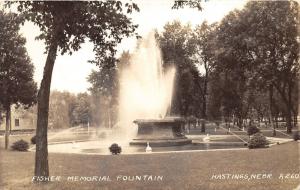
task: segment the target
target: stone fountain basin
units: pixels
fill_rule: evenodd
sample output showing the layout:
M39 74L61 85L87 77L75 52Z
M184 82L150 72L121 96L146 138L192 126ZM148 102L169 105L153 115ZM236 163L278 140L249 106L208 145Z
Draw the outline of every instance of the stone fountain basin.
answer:
M176 139L134 139L128 144L133 145L147 146L148 141L150 143L148 144L152 147L159 147L174 146L178 146L190 144L192 143L192 140L185 138L178 139L180 138Z
M184 130L184 125L185 121L183 118L177 117L168 117L170 118L156 119L138 119L133 122L138 125L138 132L136 138L133 139L130 143L130 145L140 145L145 146L149 141L149 145L152 146L157 147L162 146L160 147L169 146L177 146L191 144L192 142L193 141L185 137Z

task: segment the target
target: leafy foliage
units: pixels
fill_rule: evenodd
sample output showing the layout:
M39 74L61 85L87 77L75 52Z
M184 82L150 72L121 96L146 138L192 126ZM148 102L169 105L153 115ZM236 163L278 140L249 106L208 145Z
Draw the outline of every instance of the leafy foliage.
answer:
M245 38L242 42L247 48L249 56L252 60L251 62L255 70L252 74L251 79L257 84L270 89L274 86L278 93L281 100L285 105L284 115L286 116L287 122L287 132L291 132L291 116L294 111L291 95L295 89L297 82L297 74L299 70L299 37L297 27L299 23L298 10L298 3L295 1L284 1L270 2L267 1L263 2L249 2L241 13L241 16L248 18L240 22L244 25L252 26L248 27L244 31Z
M247 130L247 134L250 136L259 132L261 131L255 126L254 125L250 125Z
M121 66L122 66L122 56L126 54L123 53L120 59L110 64L101 65L97 71L92 71L88 78L88 82L90 82L92 86L89 90L92 96L93 107L92 111L93 113L94 119L98 126L104 124L106 127L117 121L118 92L119 88L118 74ZM129 52L125 55L129 56Z
M72 113L72 122L71 120L72 125L87 124L92 121L91 109L91 96L86 93L81 93L77 95L77 96L74 109Z
M199 68L204 68L204 72L202 79L203 79L199 86L201 90L200 90L202 98L202 115L201 113L202 118L206 118L207 116L207 110L208 88L208 84L211 72L212 72L214 59L212 51L213 35L215 28L216 24L208 25L206 21L205 20L202 24L197 26L194 32L195 47L196 51L194 55L194 60L196 64Z
M293 98L297 92L297 74L299 70L298 58L299 45L297 32L298 16L298 3L294 1L251 1L241 10L234 10L224 17L215 30L211 32L212 37L209 44L213 54L213 71L211 81L215 80L216 86L212 87L214 100L218 100L218 94L222 94L218 104L214 104L214 106L221 106L222 114L227 117L233 115L237 116L240 120L249 116L249 110L255 109L261 117L269 117L275 113L278 115L280 111L287 119L288 130L291 130L291 112L296 113L297 108L292 105L298 105ZM270 108L263 111L259 104L261 103ZM273 88L277 91L270 92ZM269 99L262 98L270 96Z
M105 64L109 64L113 63L117 45L122 39L135 33L136 25L132 24L131 20L124 11L123 7L128 14L138 9L137 5L133 3L125 3L124 7L121 1L41 1L21 1L17 2L7 2L8 7L14 3L18 3L17 10L25 16L25 19L30 21L37 25L40 29L41 33L37 38L45 41L47 53L48 53L44 69L44 73L39 92L38 101L37 136L38 136L36 156L35 176L49 176L47 141L48 113L51 81L53 68L58 50L61 54L70 53L79 49L81 45L88 38L94 45L95 58L92 62L98 65Z
M84 1L79 2L63 1L48 2L44 1L24 2L20 1L18 4L18 10L24 15L26 20L29 20L39 26L41 33L37 38L45 41L48 49L54 40L61 50L61 54L67 53L71 53L80 49L80 46L87 38L95 44L94 50L97 54L96 57L100 59L105 58L112 58L115 53L115 46L121 41L124 36L128 36L133 33L137 27L137 25L132 25L130 20L124 13L124 8L127 13L131 13L133 11L140 11L136 4L132 3L133 4L126 3L124 6L121 1L94 1L90 2ZM16 2L8 2L9 5Z
M22 18L12 13L5 13L2 11L0 11L0 36L1 40L0 47L0 104L6 109L13 104L22 104L25 106L29 107L36 102L37 90L37 86L33 79L34 66L31 62L29 57L27 54L25 46L26 41L24 37L19 34L19 25L22 20Z
M117 144L116 143L112 144L109 148L110 152L115 155L120 154L122 150L120 146Z
M23 20L23 18L13 13L6 13L2 10L0 10L0 78L0 104L6 112L5 143L5 148L8 149L9 133L9 124L11 117L11 105L14 104L18 107L21 103L27 108L34 104L36 102L37 90L37 86L33 79L34 66L31 62L29 57L27 54L25 46L26 41L24 37L19 34L19 25Z
M92 111L94 108L92 104L92 98L90 94L84 93L80 93L76 95L71 93L67 92L52 91L50 96L49 119L49 128L53 128L57 129L62 128L67 128L73 126L86 125L93 122L94 116L92 113Z
M183 8L187 6L191 8L196 8L200 11L202 10L201 1L202 0L175 0L174 5L173 4L172 9L174 9Z
M162 52L164 67L167 68L171 66L176 67L175 84L176 87L173 93L171 112L171 114L178 115L186 116L194 114L194 115L198 115L199 111L197 104L199 104L198 99L200 95L199 80L200 82L199 72L193 63L192 57L195 52L195 45L193 41L193 35L191 27L189 25L183 26L180 22L176 21L172 23L167 23L164 28L165 31L160 35L157 36Z
M21 151L27 151L29 147L29 143L25 141L22 139L21 140L14 142L12 146L10 147L14 150Z
M36 135L35 135L30 139L32 144L36 144Z
M49 106L49 118L48 116L49 124L49 128L56 128L54 129L62 128L66 128L71 126L72 125L72 121L74 121L73 116L73 111L74 111L77 98L75 95L68 92L66 92L52 91L50 95Z
M259 133L255 133L251 138L248 144L248 146L250 149L257 148L265 148L269 143L266 138L262 133L258 132Z

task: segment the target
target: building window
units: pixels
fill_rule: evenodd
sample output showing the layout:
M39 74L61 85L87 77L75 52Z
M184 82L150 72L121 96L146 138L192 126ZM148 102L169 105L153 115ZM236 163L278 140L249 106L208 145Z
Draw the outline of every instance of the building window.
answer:
M19 127L20 126L19 121L19 119L15 119L15 127Z

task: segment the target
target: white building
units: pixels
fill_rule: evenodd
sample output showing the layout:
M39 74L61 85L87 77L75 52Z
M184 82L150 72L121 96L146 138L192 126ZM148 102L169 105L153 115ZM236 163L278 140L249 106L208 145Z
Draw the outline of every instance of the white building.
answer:
M17 108L16 109L14 105L12 106L11 107L11 131L26 130L34 130L36 127L36 114L34 110L34 108L29 108L31 109L26 110L21 107ZM6 118L5 113L2 113L2 120L0 120L0 132L5 131L6 123Z

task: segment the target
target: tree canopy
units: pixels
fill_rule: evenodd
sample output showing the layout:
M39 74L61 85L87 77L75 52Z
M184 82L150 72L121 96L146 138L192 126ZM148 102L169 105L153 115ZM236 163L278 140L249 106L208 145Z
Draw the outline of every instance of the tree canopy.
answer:
M0 103L5 109L9 106L13 104L22 104L28 106L30 106L36 102L37 86L33 79L34 67L27 53L25 46L26 41L24 37L19 34L19 24L22 19L15 14L11 13L5 13L0 10L0 39L1 37L0 46Z
M6 123L5 148L7 149L8 145L8 141L10 122L11 109L11 105L14 104L18 106L20 104L24 105L25 107L29 107L36 102L37 86L33 79L34 67L27 53L25 46L26 41L24 37L19 34L19 25L23 18L15 14L11 13L6 13L0 10L0 78L0 104L6 112Z
M121 42L122 38L127 37L135 33L137 26L133 24L127 14L133 11L138 11L137 5L133 3L125 3L125 5L120 1L30 1L18 1L20 2L7 2L7 6L16 3L18 11L24 15L25 19L32 22L38 26L41 32L38 38L45 41L47 56L43 77L39 91L38 98L37 136L35 176L49 176L48 162L47 135L49 101L52 73L58 51L62 54L71 53L78 50L85 40L89 40L94 44L95 60L91 61L97 64L109 64L113 62L116 51L116 45Z
M192 29L190 25L183 25L178 21L174 21L174 22L166 24L164 28L164 32L157 37L159 42L160 47L162 51L162 55L163 59L164 67L174 66L176 69L175 81L174 86L175 86L172 99L171 114L178 115L186 116L191 115L198 115L199 109L196 109L197 105L199 105L199 95L200 91L198 83L200 79L199 78L199 73L193 62L192 56L195 52L195 44L193 41L193 36Z
M100 1L84 2L58 1L52 2L46 1L24 2L20 1L18 7L18 11L25 15L25 19L30 21L39 26L41 33L36 39L44 40L48 51L51 44L56 43L61 51L61 54L70 53L79 49L81 44L88 40L94 43L94 49L99 59L111 57L116 53L115 46L120 43L123 37L128 36L134 32L138 25L132 25L131 21L124 12L130 13L135 10L139 10L136 4L130 4L126 3L125 6L119 1ZM8 4L14 3L16 2L8 2Z
M294 111L292 107L292 95L297 87L296 83L299 70L299 46L297 28L299 23L298 12L298 3L294 1L266 1L262 2L250 2L240 11L236 10L227 15L220 23L215 37L217 45L215 51L216 65L220 72L226 73L230 73L230 77L234 77L235 84L238 84L236 91L240 98L236 99L243 102L247 96L257 90L262 91L269 91L270 112L272 112L274 104L273 90L275 88L282 102L286 105L285 114L287 121L287 130L291 133L291 116Z

